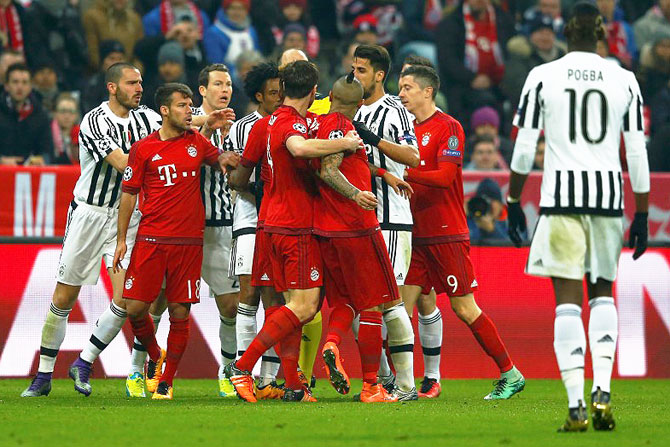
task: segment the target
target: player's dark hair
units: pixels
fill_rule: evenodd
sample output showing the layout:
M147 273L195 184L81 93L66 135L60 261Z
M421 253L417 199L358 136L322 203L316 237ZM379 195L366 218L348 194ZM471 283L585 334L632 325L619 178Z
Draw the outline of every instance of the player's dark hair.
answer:
M382 71L384 72L384 81L385 81L390 71L391 65L391 59L389 53L383 46L377 45L360 44L356 49L354 53L354 58L360 58L369 60L370 64L373 68L375 72Z
M412 54L407 56L404 60L402 65L419 66L427 67L435 69L435 65L431 61L431 60L425 57Z
M193 97L193 93L191 89L186 85L181 83L167 83L163 85L158 87L155 94L154 99L155 103L158 108L165 106L169 107L171 104L173 99L172 95L176 92L180 93L192 99Z
M297 99L306 97L318 82L319 76L318 68L311 62L299 60L291 63L282 68L279 72L282 86L285 97Z
M580 1L573 6L572 15L565 27L564 33L570 48L590 48L595 49L598 41L605 39L606 35L603 20L596 6L591 3Z
M110 66L107 70L105 74L105 83L110 83L118 84L123 74L123 69L130 69L137 70L137 67L127 62L119 62Z
M219 63L211 64L203 68L200 72L198 76L198 85L206 88L209 83L209 77L210 73L215 71L229 73L229 69L226 65Z
M433 89L432 93L432 97L434 100L439 90L440 84L439 77L435 69L425 66L416 66L412 65L403 71L400 76L401 78L405 76L412 76L421 88L431 87Z
M11 64L8 68L5 75L5 82L8 83L11 73L19 71L22 72L28 72L32 79L32 74L30 70L26 64L19 62L17 63Z
M480 144L485 143L489 143L495 146L495 141L493 137L487 134L483 134L483 135L476 136L472 145L472 150L474 154L474 152L476 147Z
M256 65L248 72L244 80L244 90L249 99L253 102L257 104L259 103L256 97L256 93L260 93L262 94L266 86L267 81L272 79L279 78L279 70L277 64L272 62L264 62Z

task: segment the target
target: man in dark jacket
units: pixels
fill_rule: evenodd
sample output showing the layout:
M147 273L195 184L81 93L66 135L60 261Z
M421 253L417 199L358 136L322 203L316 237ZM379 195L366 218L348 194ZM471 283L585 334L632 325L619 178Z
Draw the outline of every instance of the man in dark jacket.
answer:
M504 75L504 52L508 41L514 33L514 26L512 18L489 0L464 0L455 10L438 24L435 32L439 66L444 90L449 106L449 113L460 121L466 123L471 112L478 107L485 105L492 105L496 106L500 103L501 97L498 87Z
M7 70L4 88L6 90L0 94L0 164L16 165L21 164L43 165L48 161L48 157L53 153L53 144L48 116L39 103L32 95L31 72L25 64L13 64Z

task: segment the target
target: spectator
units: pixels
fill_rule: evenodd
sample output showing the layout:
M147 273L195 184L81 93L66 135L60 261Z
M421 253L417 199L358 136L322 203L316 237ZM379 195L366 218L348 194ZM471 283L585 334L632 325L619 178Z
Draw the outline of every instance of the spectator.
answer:
M45 52L45 59L36 61L35 69L38 65L47 64L52 65L57 74L58 79L65 83L64 87L70 90L81 90L84 82L84 71L88 63L87 47L79 11L79 0L34 0L28 10L35 28L34 32L43 37L42 46Z
M79 160L78 148L79 114L78 105L76 100L70 93L62 93L57 97L55 109L54 117L51 123L51 132L53 140L54 152L52 164L77 164Z
M279 23L275 26L272 29L277 45L284 44L285 40L286 27L293 24L297 24L303 27L306 41L303 48L299 48L307 53L309 58L314 59L319 55L320 43L320 36L317 28L311 22L307 9L307 0L279 0L279 5L281 12ZM297 48L293 46L291 48Z
M466 146L466 154L472 154L474 151L474 143L480 138L485 136L492 139L498 157L497 166L504 169L507 169L511 160L513 149L513 143L507 138L500 135L500 117L497 111L493 108L488 106L477 109L472 115L470 119L471 126L475 137L468 139Z
M34 71L32 79L33 89L36 99L39 100L43 108L50 116L54 110L57 96L60 94L60 88L58 82L58 76L54 67L53 64L47 63L39 65L35 71Z
M351 26L359 16L369 14L375 17L377 21L376 27L377 39L376 44L382 45L386 47L391 47L394 42L394 38L401 27L403 21L402 16L397 7L394 3L400 3L396 1L345 0L343 0L339 3L343 4L343 20L348 30L351 30Z
M5 79L7 70L9 66L19 63L26 64L26 60L24 54L15 50L6 50L0 54L0 84L4 84Z
M533 170L537 170L542 171L544 167L544 158L546 142L543 134L539 136L537 143L533 166Z
M88 46L89 66L91 70L97 71L101 64L101 42L113 40L120 42L125 50L125 60L132 61L136 43L141 40L144 34L141 18L132 8L132 3L128 0L97 0L94 6L88 9L84 14L82 20Z
M651 47L647 46L643 51L640 63L639 75L643 96L648 103L652 102L660 90L667 86L670 79L670 37L658 39Z
M283 38L281 49L281 53L290 49L296 49L305 52L306 48L306 41L307 37L305 28L301 25L297 23L293 23L286 26L282 32Z
M529 72L536 66L558 59L566 54L563 46L557 42L552 23L551 17L536 11L534 15L528 17L527 27L529 31L529 37L520 34L510 39L507 45L508 56L505 67L505 72L501 86L505 95L512 103L512 109L516 110L524 83Z
M651 45L661 38L670 38L670 0L658 0L657 4L648 10L645 15L636 21L633 26L634 30L635 41L638 48L643 49L645 45Z
M378 44L377 24L378 24L377 20L373 14L365 14L356 18L353 23L353 40L361 44L374 45Z
M258 52L254 50L251 50L241 53L236 62L234 70L236 74L232 79L233 85L233 94L228 107L233 109L238 117L246 116L248 108L251 104L249 99L244 92L244 80L248 72L256 65L264 61L262 55Z
M45 165L53 151L53 142L52 142L48 116L39 103L32 94L31 75L29 68L25 65L20 63L9 66L6 73L5 89L0 95L0 134L2 138L2 144L0 144L0 164L9 165L27 164L32 165Z
M467 220L471 241L474 243L501 241L508 240L506 219L507 217L506 209L502 201L502 194L500 188L496 182L490 178L486 178L479 183L475 195L468 201L467 206L468 215Z
M259 50L258 40L255 29L251 26L248 14L251 0L223 0L221 8L217 11L215 23L205 31L203 40L208 63L224 63L231 71L231 76L234 76L233 70L235 62L241 53L248 50Z
M157 75L145 81L144 86L144 91L142 97L142 103L157 111L157 107L153 98L158 87L166 83L174 82L187 83L185 68L185 57L182 47L176 42L172 41L168 41L159 49L157 58L158 70Z
M252 24L257 33L261 53L265 56L271 55L277 46L275 37L272 31L275 27L279 26L281 15L279 8L279 4L277 0L251 0L251 7L249 13Z
M466 0L440 22L436 31L436 41L440 71L451 114L462 122L466 122L470 112L480 106L499 102L501 98L497 87L502 80L504 72L504 50L514 31L512 18L489 0Z
M629 23L615 16L615 11L617 4L617 0L595 0L601 14L604 19L607 32L608 50L609 55L618 59L625 68L631 69L638 58L638 51L634 36L633 30Z
M101 62L98 72L91 76L87 82L82 95L82 109L84 114L96 107L102 102L107 100L109 95L106 85L105 78L105 74L108 68L115 63L126 61L125 51L123 46L118 40L107 40L100 43L99 48L99 59Z
M471 161L465 166L464 170L479 171L492 171L500 169L499 165L500 157L498 152L496 149L494 139L488 135L481 135L476 138L472 145L472 150Z
M530 21L538 12L551 18L554 32L557 37L562 40L564 39L563 30L565 24L562 17L561 4L561 0L537 0L536 5L533 7L527 9L524 13L524 26L522 26L522 32L527 35L531 34L529 28Z
M187 0L163 0L158 6L142 17L142 21L145 36L156 36L160 34L165 35L171 30L174 25L188 17L192 22L197 23L199 35L203 35L204 32L211 24L210 18L191 1Z
M606 37L598 40L596 49L596 53L603 58L618 65L621 65L621 61L615 57L610 55L609 48L609 43Z
M409 54L415 54L420 55L429 59L435 64L437 64L437 50L435 46L435 38L434 31L442 17L442 0L402 0L401 5L401 10L404 20L404 24L402 32L398 34L396 44L400 46L399 55L398 60L402 60Z
M35 31L34 21L24 8L21 3L15 0L0 0L0 49L2 52L7 51L15 51L25 56L29 67L34 67L38 62L46 59L47 55L43 40L44 36Z

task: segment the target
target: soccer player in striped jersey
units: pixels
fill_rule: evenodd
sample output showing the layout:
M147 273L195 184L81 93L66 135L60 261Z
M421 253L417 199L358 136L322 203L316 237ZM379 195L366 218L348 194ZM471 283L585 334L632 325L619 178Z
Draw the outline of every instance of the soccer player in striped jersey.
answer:
M568 397L569 416L559 430L563 432L584 431L588 428L588 416L584 402L584 364L586 336L582 320L583 283L586 278L590 310L588 335L593 367L593 386L591 390L591 412L593 427L597 430L613 430L615 425L610 404L610 384L618 332L617 314L612 291L623 241L623 182L619 148L622 132L631 184L635 196L636 212L630 230L629 247L634 248L633 259L639 258L646 250L648 230L647 216L650 181L643 126L642 96L634 74L596 55L596 43L605 36L602 17L592 3L580 2L574 6L572 16L565 28L569 54L560 59L534 68L527 77L514 123L519 130L513 155L508 201L510 237L517 246L521 245L520 233L526 226L520 199L525 179L532 167L538 136L544 131L546 145L540 204L540 217L533 235L526 270L527 274L552 277L556 301L554 332L554 351Z
M240 287L240 298L237 313L237 356L242 356L257 333L256 316L261 296L265 310L275 304L283 305L283 299L279 295L279 302L274 302L276 294L273 288L255 287L251 284L252 267L254 263L254 255L258 215L256 198L257 194L256 188L262 188L260 177L261 169L254 164L247 166L243 160L236 170L232 171L229 180L230 186L238 190L233 215L233 245L231 254L229 275L239 277ZM251 101L258 105L257 110L235 122L226 140L226 147L237 152L241 155L250 140L252 129L261 119L272 114L282 102L279 92L279 72L276 63L259 63L247 73L244 82L244 90ZM284 394L275 382L279 366L279 359L273 347L262 356L260 375L257 393L257 398L279 398ZM263 149L267 141L262 140Z
M88 379L93 361L118 333L126 319L125 303L122 298L124 279L140 218L136 209L131 217L127 238L128 252L121 262L122 269L116 274L112 269L122 173L127 165L130 146L160 127L161 117L150 109L139 105L142 95L142 76L137 68L127 63L116 63L107 70L106 79L109 99L86 114L82 120L79 137L81 174L74 188L74 198L70 206L63 245L56 278L57 282L52 301L43 327L38 372L31 384L21 395L25 397L48 395L51 389L51 377L59 349L65 337L68 317L83 285L95 285L98 280L101 258L105 261L113 290L113 300L109 308L101 316L86 348L70 368L70 375L75 382L75 389L86 396L92 392Z
M401 179L407 166L418 166L419 160L413 125L405 108L384 91L384 82L390 70L391 60L387 50L377 45L360 45L355 50L352 68L355 76L364 87L364 103L355 116L355 121L362 122L368 129L356 128L365 142L369 162L378 168L372 168L376 173L372 180L373 188L378 201L377 215L387 247L398 286L403 286L408 270L411 254L411 241L412 219L409 202L401 192L378 177L388 172ZM413 352L414 332L401 299L384 305L384 322L387 326L389 350L397 373L396 393L399 400L411 400L416 398L413 369ZM393 386L394 376L390 374L380 378L390 390Z

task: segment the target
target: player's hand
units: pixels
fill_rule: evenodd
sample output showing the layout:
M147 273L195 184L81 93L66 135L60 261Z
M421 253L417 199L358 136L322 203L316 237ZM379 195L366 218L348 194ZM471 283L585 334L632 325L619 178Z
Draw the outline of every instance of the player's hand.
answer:
M235 169L238 165L240 160L240 155L233 151L225 151L219 155L219 164L223 173L226 174L231 171Z
M354 131L349 131L342 140L346 142L345 150L349 152L356 152L360 148L364 148L364 143L358 134Z
M127 250L126 241L117 241L117 245L115 250L113 262L113 273L119 273L123 268L121 263L125 256Z
M354 197L354 201L362 208L366 210L371 210L375 209L378 203L376 196L372 192L368 191L359 191Z
M414 192L413 189L409 183L393 175L388 172L385 172L382 177L385 182L399 195L405 198L409 200Z
M221 109L211 112L208 116L206 123L209 128L213 130L220 129L227 132L229 130L235 119L235 112L230 108L224 108L226 109Z
M632 223L631 224L629 234L629 248L635 248L633 255L633 259L636 260L646 251L648 243L648 213L636 212Z
M377 147L381 139L381 138L369 129L363 122L357 121L353 121L353 124L357 132L366 145L367 144Z
M512 203L508 202L507 206L508 214L508 235L516 247L521 247L522 243L522 233L525 233L527 229L526 218L520 202Z

